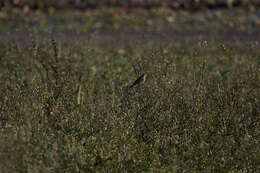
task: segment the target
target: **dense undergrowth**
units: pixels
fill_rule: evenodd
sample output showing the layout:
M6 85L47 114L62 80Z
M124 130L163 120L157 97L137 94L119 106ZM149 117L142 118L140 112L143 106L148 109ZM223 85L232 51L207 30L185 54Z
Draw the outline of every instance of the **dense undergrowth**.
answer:
M238 7L236 6L244 7L248 7L252 6L259 7L260 1L258 0L147 0L98 0L100 1L92 0L62 0L58 1L46 0L45 1L39 0L0 0L0 7L9 8L16 8L39 9L54 8L58 9L71 8L78 9L95 8L99 8L103 6L118 6L130 8L135 7L148 9L165 6L172 8L177 9L194 9L217 8Z
M260 168L260 56L260 52L256 45L236 47L203 42L197 45L184 45L178 48L171 46L159 48L155 48L145 45L141 48L131 45L124 50L108 49L102 49L98 47L74 46L67 46L56 43L55 39L50 39L49 44L43 45L34 40L32 46L26 46L13 41L6 44L1 44L0 51L0 166L0 172L252 172L256 173ZM148 77L145 82L130 89L131 84L141 73L146 73Z

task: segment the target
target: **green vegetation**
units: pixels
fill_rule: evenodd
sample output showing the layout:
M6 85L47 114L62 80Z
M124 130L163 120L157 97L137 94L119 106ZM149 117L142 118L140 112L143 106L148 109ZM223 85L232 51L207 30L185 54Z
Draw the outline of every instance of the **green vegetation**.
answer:
M147 43L142 45L131 42L121 47L111 45L106 47L93 43L85 44L79 40L76 44L62 42L58 39L60 32L45 36L45 43L39 38L41 33L31 33L30 42L26 44L11 39L0 44L0 172L159 172L238 172L255 173L259 171L260 159L260 51L258 43L222 43L218 40L201 41L172 43L162 45ZM131 84L143 73L148 74L145 82L130 88Z

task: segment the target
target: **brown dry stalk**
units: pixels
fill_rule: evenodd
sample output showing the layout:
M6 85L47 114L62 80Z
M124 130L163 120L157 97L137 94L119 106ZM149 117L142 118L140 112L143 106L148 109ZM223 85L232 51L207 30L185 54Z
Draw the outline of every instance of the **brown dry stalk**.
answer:
M60 79L59 70L60 70L59 67L59 63L58 52L57 43L54 37L55 36L52 36L51 41L52 41L52 45L54 53L54 61L53 65L51 62L50 65L55 74L56 85L60 84L59 83L59 77Z

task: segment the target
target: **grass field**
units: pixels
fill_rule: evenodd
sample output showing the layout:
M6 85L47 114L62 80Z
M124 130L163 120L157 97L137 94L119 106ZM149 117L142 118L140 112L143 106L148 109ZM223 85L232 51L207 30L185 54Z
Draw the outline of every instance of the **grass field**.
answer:
M16 11L0 14L0 168L0 172L155 172L195 172L256 173L260 170L260 33L259 11L249 12L242 9L211 11L207 10L191 13L184 11L174 11L165 9L126 11L119 8L106 8L82 12L61 12L49 11L49 13ZM141 74L147 74L147 80L131 88L129 87Z

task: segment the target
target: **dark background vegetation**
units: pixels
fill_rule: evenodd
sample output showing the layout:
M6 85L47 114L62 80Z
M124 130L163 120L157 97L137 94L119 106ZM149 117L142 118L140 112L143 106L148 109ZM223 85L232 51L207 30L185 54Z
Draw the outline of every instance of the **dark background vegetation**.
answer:
M43 0L1 0L0 2L1 6L14 7L22 7L26 6L33 9L40 8L46 8L50 7L61 8L66 8L70 7L79 9L90 8L96 8L102 6L117 6L134 7L153 8L151 7L167 6L171 8L185 8L189 9L204 8L219 8L237 6L252 6L250 5L259 6L260 4L260 0L97 0L58 0L60 1L47 0L41 1Z
M173 172L260 173L260 166L260 22L259 1L201 1L65 1L6 1L1 1L2 7L0 14L0 172L45 172ZM147 81L132 88L128 87L143 73L147 74ZM170 7L158 7L163 3Z

